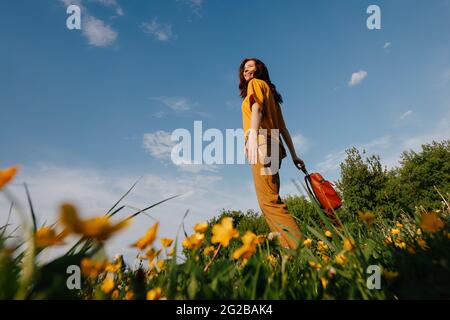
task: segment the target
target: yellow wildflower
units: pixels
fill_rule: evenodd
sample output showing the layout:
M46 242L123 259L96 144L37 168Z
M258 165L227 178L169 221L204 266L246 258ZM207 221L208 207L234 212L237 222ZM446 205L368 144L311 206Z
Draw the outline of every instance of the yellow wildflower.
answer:
M388 280L392 280L398 277L399 275L399 273L398 272L394 272L386 270L383 270L383 276Z
M146 258L144 259L148 259L150 264L154 259L155 257L159 256L159 255L161 251L161 250L156 251L154 248L151 248L146 251Z
M81 261L81 270L83 275L87 277L95 278L96 277L105 270L107 264L107 260L101 261L92 260L88 258L83 258Z
M108 263L105 269L106 272L115 273L121 269L122 268L122 264L120 260L115 263Z
M444 223L440 218L436 212L431 212L429 213L424 213L421 215L421 219L420 226L424 231L431 232L435 232L443 228L444 227Z
M395 246L399 248L404 250L405 248L406 250L406 243L402 241L401 242L397 242L397 240L394 244Z
M341 265L345 265L348 261L347 257L342 253L340 253L336 255L335 260L337 263Z
M120 294L119 289L118 291L117 289L113 291L111 295L111 297L113 300L117 300L118 299Z
M320 280L322 285L324 289L326 289L328 285L328 281L325 277L321 277Z
M343 246L344 250L349 251L351 251L355 249L355 243L353 239L349 238L345 238L344 241Z
M239 270L243 270L247 264L248 263L248 259L247 259L243 258L245 259L240 260L239 259L240 263L238 263L236 269Z
M173 242L173 239L167 238L161 238L160 240L163 247L167 248L171 246Z
M315 269L320 270L322 267L320 263L317 263L313 261L309 261L308 264L309 262L309 266Z
M256 251L256 245L258 244L257 237L253 232L249 231L247 231L244 236L241 237L243 244L240 248L236 249L233 253L233 258L236 259L244 258L245 259L249 259Z
M203 252L205 256L209 256L213 251L214 253L215 247L213 246L210 246L206 247L203 251Z
M277 258L273 255L271 254L266 257L266 258L269 263L269 264L273 266L277 264Z
M328 250L328 247L323 241L319 240L317 244L317 249L320 251L324 251Z
M116 224L111 224L108 216L96 217L84 220L81 220L76 209L73 205L66 203L61 206L60 217L60 221L66 227L66 232L83 235L83 236L96 239L102 241L106 240L116 232L124 228L128 224L128 220L124 220Z
M324 255L321 256L321 258L324 263L328 263L328 262L330 258L329 256L324 254Z
M161 297L162 289L159 287L157 287L152 289L147 292L147 300L159 300Z
M17 172L19 168L18 166L14 166L3 170L0 170L0 189L13 179Z
M256 241L258 244L261 244L265 242L267 238L265 237L267 236L262 235L258 235Z
M138 240L131 246L136 247L142 250L152 245L156 238L159 224L159 222L157 222L151 227L150 227L144 236Z
M393 242L391 236L387 236L385 240L384 241L386 245L392 244Z
M372 225L375 219L375 215L371 212L365 212L367 213L359 212L358 211L359 218L363 221L364 221L370 226Z
M163 270L165 265L165 261L163 260L159 260L157 263L157 268L158 266L159 270Z
M400 234L400 230L395 228L391 229L391 234L394 235L399 235Z
M331 238L332 238L332 233L328 230L326 230L325 233L326 237Z
M307 238L307 239L303 241L303 245L308 248L310 248L312 243L312 239Z
M416 241L419 246L422 250L427 250L429 248L425 240L421 239L417 239Z
M205 235L202 233L194 233L194 234L184 239L182 243L183 247L184 247L187 249L195 249L199 248L202 244L205 238Z
M396 227L401 228L403 227L403 225L397 221L396 223Z
M422 232L420 228L419 227L416 231L416 235L420 236L421 234L422 236Z
M200 233L204 233L208 228L208 223L206 222L200 222L202 223L197 223L193 228L195 232Z
M107 276L103 281L101 287L101 289L104 293L109 294L114 288L114 278L110 276Z
M175 247L172 247L172 248L167 254L168 257L170 257L174 255L175 251Z
M182 242L182 246L187 249L190 249L191 248L191 244L189 240L189 237L185 238Z
M134 293L131 291L127 291L124 298L126 300L133 300L134 298Z
M407 250L410 254L415 254L416 251L415 251L414 247L413 247L409 245L408 244L406 248Z
M39 248L43 248L54 245L62 245L64 244L63 239L67 236L67 232L64 231L58 234L56 232L53 228L46 226L39 228L36 232L35 236L36 246Z
M227 247L229 243L230 240L239 236L239 234L237 230L233 228L233 219L230 217L224 217L221 221L221 223L219 224L214 225L212 229L212 236L211 241L213 244L216 243L221 243L223 247Z

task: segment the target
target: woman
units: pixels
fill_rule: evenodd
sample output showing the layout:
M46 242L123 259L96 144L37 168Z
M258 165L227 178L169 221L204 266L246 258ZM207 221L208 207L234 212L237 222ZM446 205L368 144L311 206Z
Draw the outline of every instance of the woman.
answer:
M267 68L263 62L255 58L247 58L242 61L239 70L240 85L239 83L240 95L243 99L242 106L243 128L245 135L245 152L251 166L255 188L259 205L267 223L272 232L278 234L280 243L283 247L294 249L298 246L301 236L298 226L279 196L280 182L278 170L281 166L281 161L287 155L279 134L288 146L294 164L300 169L304 168L304 162L297 156L288 130L285 125L280 106L282 98L271 81ZM267 164L264 159L270 158L270 165L274 161L279 164L274 169L267 171ZM272 152L274 144L279 152Z

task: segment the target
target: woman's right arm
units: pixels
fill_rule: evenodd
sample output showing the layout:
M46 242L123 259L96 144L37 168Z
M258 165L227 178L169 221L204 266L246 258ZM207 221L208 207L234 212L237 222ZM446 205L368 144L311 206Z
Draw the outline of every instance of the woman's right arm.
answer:
M251 107L251 119L249 132L246 151L248 160L250 164L256 164L258 153L258 144L257 139L258 133L258 129L260 126L262 115L262 107L256 102L254 102Z
M297 156L292 140L291 136L287 128L288 127L284 127L280 129L280 132L289 149L291 156L295 166L299 169L302 170L306 170L305 166L304 161Z
M279 109L280 125L280 133L283 139L286 143L288 147L290 153L294 164L298 169L302 170L306 170L305 166L304 161L297 156L293 142L290 134L284 121L284 120L281 109Z

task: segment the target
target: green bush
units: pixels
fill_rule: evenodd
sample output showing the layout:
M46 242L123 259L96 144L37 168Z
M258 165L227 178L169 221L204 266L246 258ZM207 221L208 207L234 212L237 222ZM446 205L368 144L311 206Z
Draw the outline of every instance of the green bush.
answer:
M372 211L384 218L394 220L402 212L408 212L411 216L418 206L426 210L430 210L441 206L442 200L437 190L444 194L450 193L450 139L442 142L435 142L423 145L421 152L407 151L403 152L399 167L388 170L382 167L379 156L373 155L363 160L359 151L355 148L347 150L347 157L341 165L341 177L336 185L342 194L345 208L352 214L356 215L357 211Z

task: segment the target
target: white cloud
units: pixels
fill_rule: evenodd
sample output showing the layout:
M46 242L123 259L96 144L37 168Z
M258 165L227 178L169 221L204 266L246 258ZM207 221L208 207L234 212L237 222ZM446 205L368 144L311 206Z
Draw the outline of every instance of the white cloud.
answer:
M386 135L384 136L382 136L373 140L368 143L360 145L359 148L367 150L370 150L376 148L381 149L385 149L391 146L392 146L392 136Z
M360 70L360 71L352 73L351 79L348 83L349 86L354 86L360 84L364 78L366 78L368 74L366 71L362 70Z
M172 26L169 24L161 24L157 22L157 18L153 18L152 21L142 23L142 28L144 32L149 34L153 36L156 40L163 41L168 41L175 38L174 34L172 32Z
M422 144L431 143L432 140L439 141L450 139L450 114L447 114L434 126L430 132L419 133L419 134L402 139L401 144L403 150L409 149L412 150L419 150Z
M147 215L143 214L135 218L130 226L107 243L107 252L111 255L118 253L124 253L128 261L132 261L136 254L136 250L129 248L129 244L145 233L146 229L156 220L160 221L160 228L159 237L175 237L183 216L187 209L191 209L186 221L186 228L188 232L192 232L191 227L197 222L209 219L219 214L222 208L247 210L251 208L258 209L255 196L244 192L245 184L227 185L221 176L213 175L187 174L181 175L145 173L133 191L121 203L128 206L117 214L115 219L121 219L136 211L128 208L132 207L141 209L171 196L179 194L184 195L168 201L149 210ZM49 164L41 165L31 168L24 168L19 173L13 185L7 187L26 208L26 200L22 185L23 180L27 182L38 218L39 226L45 222L52 223L57 220L59 205L63 202L69 202L76 205L81 215L85 217L97 216L106 212L131 186L138 179L138 175L129 172L122 174L115 171L102 171L84 168L75 168L59 166ZM4 197L0 197L0 209L1 215L0 224L5 222L6 214L9 209L9 204ZM13 215L13 223L18 224L17 215Z
M201 13L200 12L201 9L203 4L203 0L180 0L190 6L192 10L197 16L201 17Z
M104 5L104 6L114 8L117 16L122 16L124 15L124 11L123 10L117 2L116 0L91 0L91 1Z
M326 155L325 160L318 163L317 167L319 172L330 173L335 178L337 178L340 163L344 161L346 157L346 153L345 150L350 148L353 146L348 146L342 150L337 151ZM393 146L393 136L386 135L377 138L364 144L354 145L359 151L365 150L367 154L377 154L381 155L385 154L386 150Z
M176 166L181 170L187 172L194 173L198 173L203 171L216 172L217 172L217 169L218 165L208 164L199 164L187 163L183 163Z
M171 109L175 111L186 111L191 109L191 105L186 98L168 97L154 97L150 99L152 99L160 102Z
M58 1L62 3L67 7L73 4L79 6L81 6L81 0L60 0Z
M176 166L180 170L186 172L194 173L198 173L203 171L208 172L217 172L218 165L212 164L199 164L187 162L180 164L174 164L171 160L171 154L173 147L179 142L171 141L171 133L163 130L158 131L144 134L143 143L144 149L148 151L152 156L159 160L168 161Z
M143 141L144 148L149 151L152 156L158 159L162 160L170 158L171 152L176 143L177 142L171 141L171 133L163 130L158 131L144 134Z
M336 152L330 153L325 156L325 160L322 161L317 164L317 171L325 173L335 171L339 168L339 164L345 159L345 150L341 150Z
M159 111L152 114L152 115L157 118L161 118L165 116L165 112L161 111Z
M73 4L80 6L81 10L81 21L82 25L81 27L82 35L87 39L89 44L96 47L105 47L110 45L115 42L119 34L114 30L102 20L97 18L90 13L87 7L83 6L81 0L58 0L66 6ZM95 1L104 5L111 6L114 2L116 5L116 13L119 15L123 15L123 11L114 0L95 0Z
M400 116L400 120L402 120L411 115L413 112L412 110L409 110L407 111Z
M383 47L385 49L389 48L390 46L391 48L391 42L386 42Z
M299 133L297 134L295 134L291 137L294 145L297 149L298 148L297 152L301 154L305 153L309 148L310 143L309 142L306 138L306 137Z
M109 26L105 24L102 20L98 19L93 16L87 16L82 19L82 32L83 34L91 45L99 47L104 47L108 46L114 42L117 38L117 33Z
M399 166L400 157L403 151L410 150L419 151L422 145L436 141L442 141L450 138L450 114L443 115L439 122L427 132L420 132L413 135L400 134L392 135L384 135L364 144L354 145L349 145L342 149L325 156L325 160L317 164L317 171L326 173L329 176L337 179L339 175L339 164L345 160L346 154L344 150L354 146L361 151L365 150L367 155L375 154L380 156L382 164L389 169Z
M203 2L203 0L184 0L187 2L193 7L196 8L200 8L202 6Z
M67 7L71 5L76 5L81 6L81 0L58 0L61 2Z

